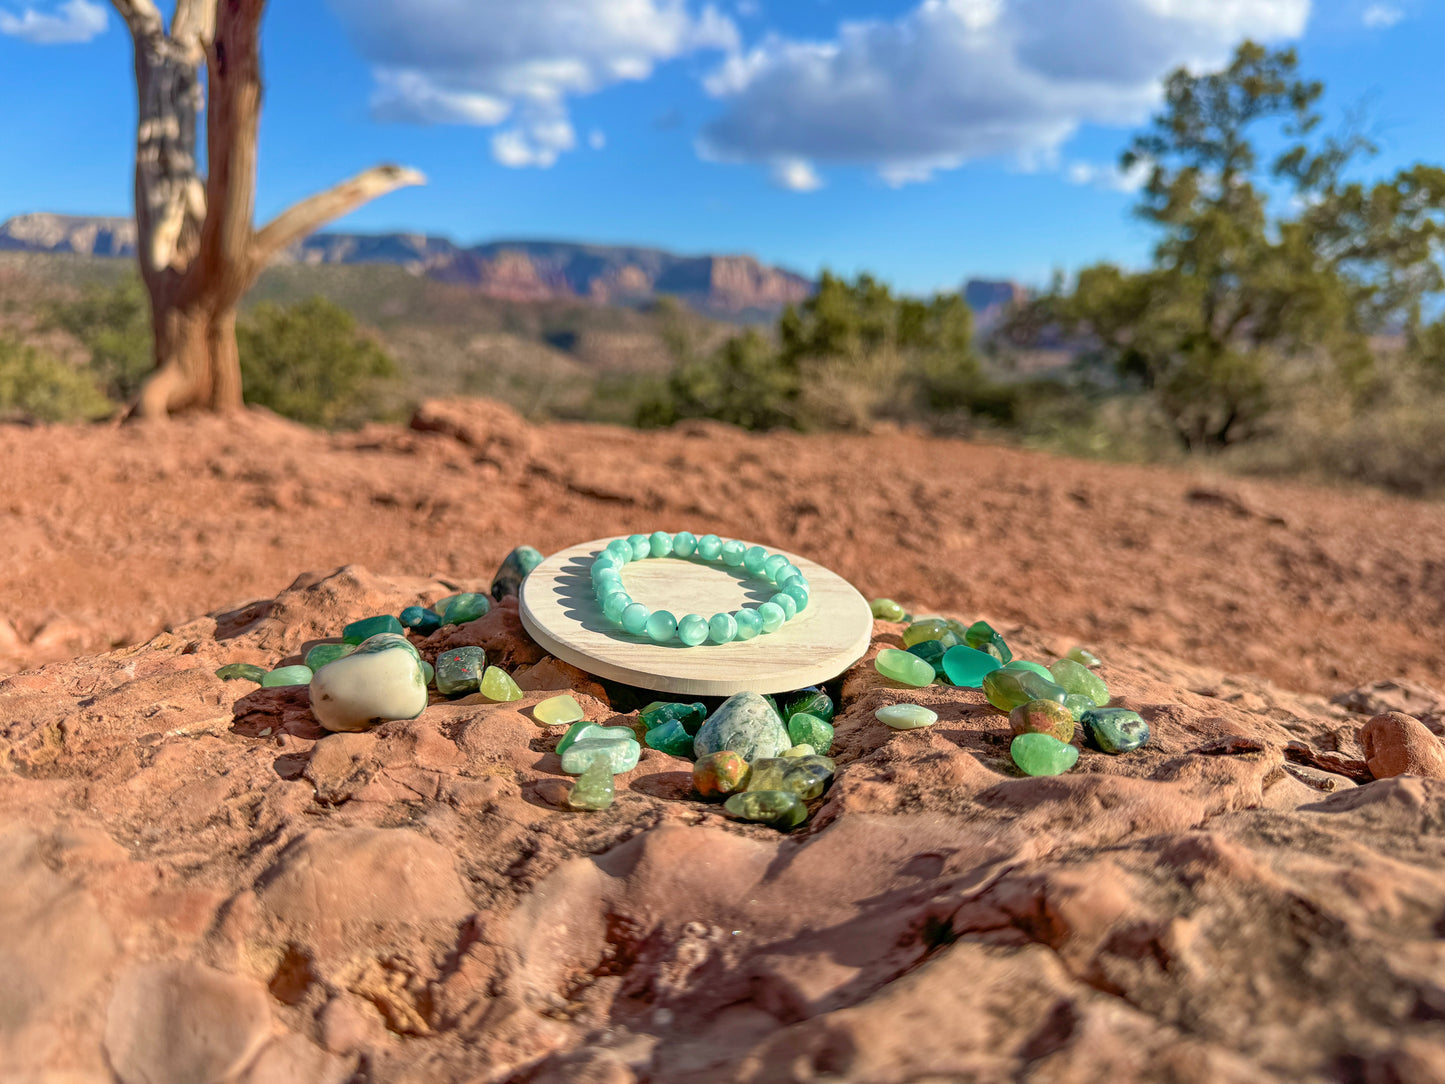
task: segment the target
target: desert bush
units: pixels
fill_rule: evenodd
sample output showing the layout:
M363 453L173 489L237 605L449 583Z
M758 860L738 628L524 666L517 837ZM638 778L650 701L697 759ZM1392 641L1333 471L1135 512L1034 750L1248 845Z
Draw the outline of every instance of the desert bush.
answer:
M87 373L74 369L26 344L10 338L0 338L0 417L21 418L49 422L89 420L103 416L111 411L112 405L98 390Z
M148 300L139 276L132 273L113 285L89 285L79 300L51 304L47 322L74 335L90 353L89 370L101 391L117 404L127 402L137 394L145 378L155 366Z

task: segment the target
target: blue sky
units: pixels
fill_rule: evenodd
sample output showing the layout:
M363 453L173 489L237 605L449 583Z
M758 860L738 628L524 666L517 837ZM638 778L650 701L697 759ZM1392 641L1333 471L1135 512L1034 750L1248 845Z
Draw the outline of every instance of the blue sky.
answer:
M1299 47L1304 73L1327 83L1329 116L1364 101L1383 153L1366 170L1380 174L1417 160L1445 161L1445 72L1437 53L1445 34L1445 4L1430 0L716 0L289 0L270 4L262 45L268 90L260 146L259 217L379 161L396 161L425 171L429 185L388 195L339 223L347 231L432 231L463 241L534 237L648 244L684 252L746 252L802 272L867 270L911 292L956 288L965 277L1010 277L1042 285L1052 271L1106 258L1134 265L1146 258L1152 234L1129 214L1132 197L1113 163L1157 100L1159 77L1181 63L1213 67L1245 36ZM26 211L129 214L134 111L130 40L118 17L96 0L0 0L0 219Z

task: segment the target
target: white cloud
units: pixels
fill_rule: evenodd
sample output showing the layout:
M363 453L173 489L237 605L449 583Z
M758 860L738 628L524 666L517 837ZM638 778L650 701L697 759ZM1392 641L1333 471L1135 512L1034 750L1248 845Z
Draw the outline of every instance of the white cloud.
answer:
M1113 165L1103 165L1082 161L1072 161L1064 170L1065 179L1070 183L1081 186L1090 186L1104 190L1131 193L1141 188L1149 178L1151 168L1147 162L1140 161L1127 171Z
M28 7L18 16L0 9L0 34L17 37L34 44L71 44L88 42L105 31L108 23L107 8L90 0L66 0L56 8L56 13L49 14Z
M727 103L724 113L705 128L698 147L711 159L771 164L786 159L859 165L873 169L889 185L912 183L980 157L1007 156L1026 168L1057 161L1058 149L1084 123L1131 125L1143 120L1158 100L1160 78L1175 67L1219 64L1243 36L1269 41L1298 37L1308 20L1309 0L1044 0L925 0L897 19L842 23L834 40L807 43L770 36L745 53L732 54L704 81L708 92Z
M709 3L701 6L696 0L328 0L371 65L377 82L372 109L380 119L410 123L509 124L492 139L493 156L503 165L546 167L578 143L568 118L567 101L618 83L648 79L659 63L702 50L736 51L739 42L736 26Z
M587 143L589 147L594 150L602 150L606 145L606 137L604 132L598 129L594 129L589 132Z
M823 186L823 182L809 162L800 158L782 158L773 162L771 172L773 181L776 185L789 191L802 192L815 191Z
M1401 21L1404 17L1404 11L1397 7L1384 3L1373 3L1364 9L1362 17L1363 24L1370 28L1389 28Z

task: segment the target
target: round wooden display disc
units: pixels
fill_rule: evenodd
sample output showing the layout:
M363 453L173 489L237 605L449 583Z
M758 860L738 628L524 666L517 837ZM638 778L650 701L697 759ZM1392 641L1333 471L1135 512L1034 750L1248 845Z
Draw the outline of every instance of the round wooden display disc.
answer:
M810 605L774 633L721 645L710 642L690 647L675 639L663 645L631 634L607 621L595 596L589 566L611 538L579 544L548 557L525 577L520 592L520 618L531 637L551 654L596 676L669 694L729 696L739 692L776 693L814 685L837 676L867 653L873 623L869 604L850 584L824 567L793 554L766 546L769 553L783 553L809 581ZM679 618L691 612L707 617L768 601L777 588L743 569L694 558L649 558L624 566L621 578L630 595L653 610L666 609Z

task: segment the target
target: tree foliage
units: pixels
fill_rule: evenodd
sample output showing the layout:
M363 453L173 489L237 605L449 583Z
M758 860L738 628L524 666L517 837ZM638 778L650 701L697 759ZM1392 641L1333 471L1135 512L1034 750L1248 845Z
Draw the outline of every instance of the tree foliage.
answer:
M148 298L138 273L133 273L111 287L92 286L76 301L58 303L50 307L49 324L73 334L90 352L90 372L101 390L116 403L127 403L137 395L145 379L155 367Z
M111 404L97 389L88 375L12 338L0 337L0 417L50 422L90 420L104 416L112 410Z

